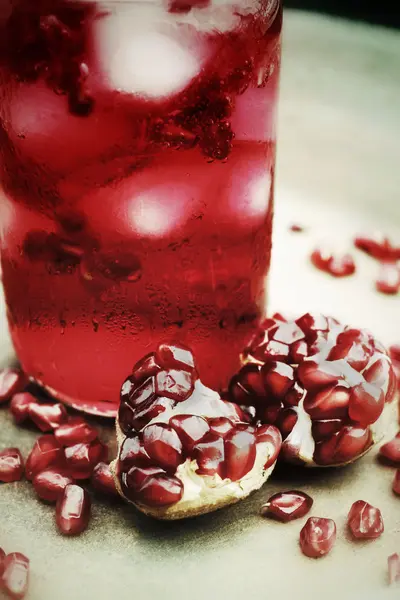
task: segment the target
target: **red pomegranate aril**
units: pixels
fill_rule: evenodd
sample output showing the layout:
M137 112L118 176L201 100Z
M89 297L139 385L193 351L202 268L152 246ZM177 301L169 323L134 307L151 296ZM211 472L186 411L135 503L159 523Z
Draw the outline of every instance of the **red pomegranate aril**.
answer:
M95 440L98 435L96 428L90 425L81 417L77 416L78 417L70 417L67 422L61 425L55 430L54 435L59 444L63 446L72 446L78 443L89 443Z
M126 437L121 446L119 457L119 468L120 472L126 472L134 466L149 466L151 462L150 458L145 450L141 441L138 435L136 434L129 437Z
M121 402L118 412L118 422L119 426L123 433L127 435L135 429L135 410L129 405L125 402Z
M183 450L181 441L175 429L164 423L154 423L145 427L143 431L143 441L144 449L152 460L159 466L165 469L174 471L183 460Z
M281 403L267 405L264 409L258 411L257 415L262 423L269 424L276 424L279 416L284 407L283 403L279 402Z
M310 511L313 504L313 499L308 495L300 491L290 490L290 491L277 493L270 497L266 503L261 507L261 515L269 518L283 522L288 522L303 517Z
M8 596L16 600L19 600L23 598L27 592L29 580L29 559L23 554L16 551L5 556L3 563L3 572L0 579L0 590L3 589Z
M139 387L133 385L129 393L124 393L125 387L128 385L126 380L124 384L123 384L121 392L121 402L126 403L133 408L139 407L141 405L145 403L148 404L156 399L155 382L155 377L150 377L143 382Z
M81 487L75 484L68 484L65 488L60 498L58 499L56 507L56 523L59 531L65 535L76 535L82 533L88 526L91 514L91 500L88 492Z
M360 500L354 502L350 509L347 520L348 526L353 536L358 539L375 539L381 536L384 530L384 525L382 516L380 510L376 508L364 501Z
M332 385L313 394L309 392L304 402L304 408L313 419L320 419L324 420L329 419L341 418L346 416L348 408L350 396L349 390L339 385Z
M395 476L392 485L392 489L394 493L400 496L400 469L397 469L395 473Z
M332 259L332 254L328 251L324 250L321 248L316 248L311 254L310 259L312 264L318 269L326 272L329 268L329 264Z
M242 367L239 373L239 381L240 385L248 394L262 397L265 396L266 392L264 384L264 380L260 365L252 363L248 363Z
M14 395L10 403L10 411L14 419L15 423L19 425L26 421L29 415L29 405L32 403L37 403L36 399L33 395L28 392L21 392Z
M380 268L377 279L375 284L377 291L389 295L398 293L400 289L400 269L396 262L383 262L380 266Z
M383 411L385 403L385 396L383 390L374 385L364 382L354 387L351 391L348 410L350 418L364 427L373 423L379 418Z
M264 351L265 358L272 360L283 361L283 362L287 361L289 357L290 349L288 345L274 340L270 340L267 344Z
M133 411L133 415L131 421L133 429L139 431L145 427L150 421L169 409L172 409L175 405L175 401L170 398L161 397L147 403Z
M298 405L304 394L304 390L296 381L294 384L285 395L283 399L284 404L288 406L298 406Z
M89 443L79 443L65 448L64 451L66 467L74 479L86 479L90 477L97 463L107 460L108 454L108 447L99 440L94 441Z
M389 347L389 354L392 360L400 363L400 344L394 344Z
M186 400L192 393L194 388L194 379L192 374L186 371L174 369L169 369L158 373L155 377L155 388L156 394L179 402Z
M317 331L309 334L308 344L308 357L312 357L324 350L325 350L327 343L327 336L326 332Z
M298 420L297 412L289 408L285 408L287 409L282 410L278 417L277 422L276 420L276 425L280 431L283 439L284 440L289 436L292 431Z
M283 322L275 331L272 336L275 341L283 343L289 345L304 339L305 335L299 326L294 322Z
M134 466L126 473L124 473L121 479L124 493L127 497L134 500L136 497L137 492L148 477L158 474L162 474L166 475L165 471L159 467L151 466L148 467Z
M339 419L331 419L329 420L313 420L312 425L312 435L315 441L318 442L328 438L339 431L343 426L343 421Z
M297 233L303 232L304 231L304 227L301 225L297 223L293 223L290 227L290 231Z
M235 429L225 437L224 445L225 459L225 476L234 481L238 481L243 477L253 468L256 457L256 443L254 434L248 431L242 431Z
M224 437L234 428L234 426L231 420L225 417L220 417L218 418L208 419L209 431L219 436Z
M223 471L225 457L224 450L224 439L221 437L213 433L209 433L193 448L193 457L197 462L198 466L197 473L204 475L208 475L212 476L218 474L224 479L224 469Z
M185 451L190 452L194 445L202 439L210 430L210 426L204 418L196 415L177 415L170 419L169 423L175 430L177 432ZM226 419L229 423L228 419Z
M256 443L268 443L271 449L271 453L268 458L264 466L265 469L267 469L273 465L276 461L280 452L282 444L282 436L278 428L272 425L262 425L257 428L256 433Z
M59 403L55 404L47 404L31 403L28 409L28 413L30 418L37 427L43 432L48 432L52 431L64 423L67 418L67 413L65 407Z
M32 480L33 476L51 466L62 466L64 463L64 455L62 447L58 443L54 436L55 435L45 434L37 439L30 454L29 455L26 462L25 472L28 480Z
M100 492L106 495L118 497L118 493L115 486L115 483L109 464L103 462L99 462L95 467L91 476L91 482L95 490Z
M291 366L281 362L275 362L267 363L262 367L262 372L265 386L277 400L282 400L293 385L294 383L294 370Z
M389 585L393 584L400 581L400 556L397 552L388 557L388 579Z
M351 426L345 426L336 434L324 441L316 444L314 455L314 460L318 465L340 464L349 462L363 454L371 444L372 438L370 430Z
M328 331L329 327L327 320L322 314L314 313L306 313L296 320L295 322L306 335L311 331Z
M149 506L165 507L177 503L182 498L183 492L183 483L176 477L168 476L164 474L156 474L146 478L137 493L136 499L142 503Z
M375 233L370 235L366 234L361 234L356 237L354 241L355 247L365 252L374 258L380 260L394 259L392 252L393 250L389 239L380 232Z
M306 340L300 340L290 345L290 362L294 364L298 364L304 360L308 355L308 346Z
M353 258L350 254L346 254L339 256L333 256L330 261L328 267L328 272L332 275L336 277L346 277L354 274L356 270L356 266Z
M384 358L380 358L373 363L363 372L363 376L365 380L369 383L374 385L380 388L385 387L390 380L392 367L391 366L390 361Z
M400 431L396 436L396 437L381 446L379 450L379 457L387 461L396 466L400 466Z
M13 395L22 392L25 388L28 382L26 377L24 373L18 369L10 368L4 368L0 373L0 404L10 400Z
M153 377L161 370L161 366L157 362L156 357L154 353L150 353L145 356L135 364L132 370L132 374L123 384L121 392L121 400L124 399L128 400L129 393L131 393L135 387L148 379L148 378Z
M191 373L195 370L195 364L193 355L189 348L175 344L160 344L157 351L157 355L158 361L162 368L167 369L174 369L187 371Z
M310 517L300 532L300 546L302 551L307 557L314 558L319 558L329 553L332 549L336 540L336 527L335 522L331 519L314 517Z
M67 485L74 483L74 481L67 471L60 469L49 468L35 475L32 482L36 493L41 499L51 503L56 502L63 493L64 490Z
M371 353L367 351L362 344L353 342L337 343L331 350L328 356L328 360L331 361L345 359L348 364L356 370L360 371L366 367L370 359Z
M337 385L341 379L341 373L336 365L328 362L318 363L313 360L307 360L300 364L297 370L297 375L300 381L307 390L313 390L329 386Z
M21 480L24 472L24 462L20 450L14 447L12 448L7 448L1 451L0 452L0 482L9 483Z

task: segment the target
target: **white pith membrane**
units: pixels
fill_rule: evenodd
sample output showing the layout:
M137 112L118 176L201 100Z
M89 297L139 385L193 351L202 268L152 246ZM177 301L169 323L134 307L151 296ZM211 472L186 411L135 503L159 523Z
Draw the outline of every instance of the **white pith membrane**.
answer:
M197 474L198 465L196 461L188 458L178 466L174 476L181 480L183 484L183 496L177 503L166 507L154 507L135 502L125 497L117 473L118 458L111 463L110 467L119 493L143 512L159 519L170 520L180 519L207 513L240 501L263 485L274 469L276 461L265 470L264 466L275 451L274 446L268 442L256 442L256 458L253 468L243 477L237 481L232 481L228 478L222 479L218 474L211 476ZM188 414L209 418L227 417L235 422L228 404L222 401L218 393L204 386L201 381L197 380L192 394L187 400L176 404L173 409L167 410L150 421L146 426L153 423L168 423L172 416ZM120 428L117 416L116 423L116 428L118 448L118 457L123 443L126 437Z
M369 426L372 436L372 442L364 451L349 461L326 464L317 464L313 458L316 444L312 434L312 425L313 421L303 404L309 390L304 389L303 395L298 405L289 407L298 416L297 421L290 433L282 443L282 455L288 450L292 453L307 467L316 467L321 468L343 466L351 463L360 458L370 451L373 446L382 441L390 439L394 436L398 429L399 421L399 395L396 390L391 399L386 401L382 412L378 419ZM332 325L328 332L326 343L321 351L304 359L303 363L310 362L321 362L326 360L344 379L341 386L349 389L365 381L363 375L372 365L381 360L386 360L390 366L392 362L389 356L383 352L376 350L363 370L357 371L344 359L331 361L327 361L330 352L335 345L339 334L345 330L343 324ZM252 363L263 365L264 363L250 356L242 357L243 364ZM389 375L380 389L384 392L385 398L388 391L390 380ZM293 365L294 369L299 365Z

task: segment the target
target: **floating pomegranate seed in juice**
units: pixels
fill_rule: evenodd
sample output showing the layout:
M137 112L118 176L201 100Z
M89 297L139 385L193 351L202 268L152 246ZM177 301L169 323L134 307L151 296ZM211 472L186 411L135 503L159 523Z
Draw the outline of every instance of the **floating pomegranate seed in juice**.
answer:
M265 281L270 261L275 143L275 118L280 60L281 0L253 0L252 11L247 0L229 3L218 0L185 2L184 10L162 2L59 0L51 2L14 1L10 16L0 21L0 156L3 193L0 208L2 266L10 329L17 354L26 373L48 389L57 398L77 408L97 414L115 415L121 384L134 363L161 342L179 341L194 350L204 384L221 390L238 366L239 355L265 311Z

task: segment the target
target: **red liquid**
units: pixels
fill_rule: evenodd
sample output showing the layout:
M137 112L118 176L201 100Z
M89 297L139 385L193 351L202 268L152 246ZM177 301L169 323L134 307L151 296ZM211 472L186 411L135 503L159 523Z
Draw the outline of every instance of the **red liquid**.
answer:
M0 49L1 176L4 192L0 207L2 269L10 328L17 353L25 371L64 401L89 412L115 415L120 385L136 361L163 340L178 340L193 348L204 383L219 390L224 387L239 362L239 354L265 309L265 280L270 262L275 135L274 125L279 63L280 12L272 19L270 13L238 19L232 31L195 32L205 58L200 71L183 89L158 98L114 91L103 70L97 36L109 14L98 19L99 6L63 0L38 2L28 10L26 0L20 0L20 8L0 26L13 42ZM194 28L174 24L179 40ZM48 20L48 4L58 21Z

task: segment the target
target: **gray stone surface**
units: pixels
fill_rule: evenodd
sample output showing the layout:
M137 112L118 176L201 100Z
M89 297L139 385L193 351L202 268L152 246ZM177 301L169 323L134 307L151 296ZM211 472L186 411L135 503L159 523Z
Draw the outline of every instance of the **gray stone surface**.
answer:
M377 466L374 453L347 469L316 471L278 470L263 489L239 505L192 521L162 524L142 516L126 506L95 498L92 524L85 534L75 539L63 538L56 533L52 508L37 502L31 486L27 483L0 485L0 544L8 551L21 550L31 557L31 583L28 600L88 600L214 599L225 596L231 600L323 597L329 600L399 598L400 588L387 589L386 556L400 550L400 500L390 493L393 470ZM271 289L271 306L297 312L314 308L329 312L356 324L369 326L387 342L400 341L400 298L381 297L373 291L372 279L376 265L366 257L357 255L359 274L354 278L338 283L307 267L307 253L320 240L334 240L341 248L349 244L351 235L358 229L382 227L400 235L400 126L399 97L400 34L301 13L286 13L280 133L275 244ZM338 527L338 541L331 555L317 562L302 556L297 545L298 533L305 519L285 525L260 519L257 514L262 501L275 491L299 487L315 497L312 515L334 517ZM349 505L359 498L381 507L387 528L381 539L371 543L351 543L346 537L344 524ZM26 454L34 441L35 432L14 428L6 409L0 411L0 447L18 444ZM299 220L309 227L304 235L289 234L287 224ZM5 362L11 354L5 330L1 342L1 356ZM111 435L110 427L104 427L104 437Z

